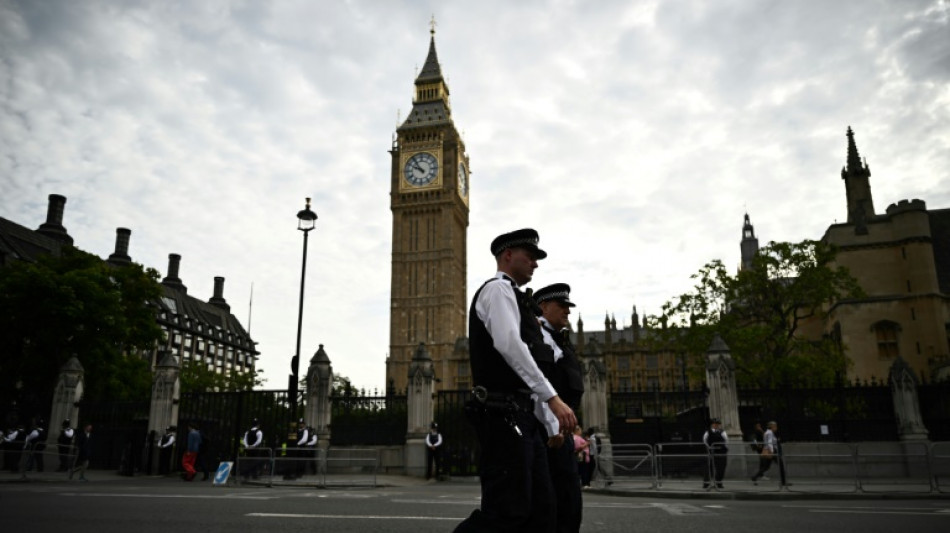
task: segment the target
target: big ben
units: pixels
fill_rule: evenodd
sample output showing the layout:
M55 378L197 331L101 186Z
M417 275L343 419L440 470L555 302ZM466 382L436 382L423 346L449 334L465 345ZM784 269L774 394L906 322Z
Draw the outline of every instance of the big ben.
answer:
M411 112L397 129L391 152L391 210L393 215L390 329L390 348L387 360L387 384L399 391L406 389L410 362L422 343L433 361L439 390L469 387L467 351L464 339L467 322L466 273L466 253L469 212L470 175L469 158L452 118L448 86L442 74L436 51L433 27L426 60L414 83L415 89Z

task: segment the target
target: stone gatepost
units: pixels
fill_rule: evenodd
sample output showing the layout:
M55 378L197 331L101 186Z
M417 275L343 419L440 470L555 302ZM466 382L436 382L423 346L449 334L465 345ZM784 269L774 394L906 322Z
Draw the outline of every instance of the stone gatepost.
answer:
M430 425L434 419L434 400L433 402L435 376L432 359L425 347L425 343L420 343L410 363L408 374L407 406L408 410L407 425L407 433L405 451L405 462L406 474L421 477L425 475L426 461L426 450L425 439L428 433Z
M59 375L55 386L47 436L48 448L53 448L59 435L59 430L64 420L70 420L71 427L80 428L78 401L82 399L84 387L84 370L77 357L73 355L60 369Z
M743 479L748 477L746 473L751 467L746 465L757 465L757 457L743 457L745 450L738 412L738 399L735 375L735 363L731 357L728 347L717 332L706 353L706 383L709 391L708 402L710 418L718 418L721 422L723 431L728 435L730 459L727 464L726 473L727 478Z
M581 414L584 419L578 421L583 425L585 430L589 428L596 428L596 433L601 439L599 452L600 460L598 468L608 476L613 475L612 448L609 430L607 387L607 370L602 354L595 343L590 343L586 348L580 361L584 375L584 393L581 400Z
M331 420L331 403L330 398L332 391L333 374L331 362L324 349L324 345L320 344L318 349L311 359L308 369L306 382L307 386L304 415L305 423L316 431L318 437L317 448L322 451L320 456L325 457L325 452L328 448L331 434L330 426Z
M914 441L919 442L928 442L928 431L924 425L921 416L917 388L919 381L912 369L903 358L898 356L889 371L889 381L891 388L895 414L898 427L899 440L906 442Z
M147 466L149 473L157 471L159 456L155 451L156 439L164 434L166 426L177 426L178 418L178 407L180 388L180 367L177 360L170 350L162 349L159 354L153 377L148 427L149 431L147 445L149 449Z

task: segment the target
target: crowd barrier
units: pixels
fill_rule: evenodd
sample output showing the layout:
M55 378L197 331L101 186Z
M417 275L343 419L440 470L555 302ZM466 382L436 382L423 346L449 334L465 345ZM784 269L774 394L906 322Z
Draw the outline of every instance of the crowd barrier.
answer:
M709 490L745 491L766 492L771 491L843 493L911 493L950 492L950 442L830 443L788 443L783 445L782 454L771 461L764 461L748 442L734 442L730 445L722 490L711 483ZM595 484L626 488L650 488L658 490L696 490L704 488L704 481L714 478L713 455L706 444L677 442L654 444L614 444L598 458L608 466L600 470ZM767 466L764 478L752 480L761 466Z
M272 486L275 480L293 481L298 485L310 485L318 487L345 486L377 486L377 475L380 463L379 450L373 449L345 449L283 448L274 449L266 448L258 448L238 457L229 479L237 483L253 481Z

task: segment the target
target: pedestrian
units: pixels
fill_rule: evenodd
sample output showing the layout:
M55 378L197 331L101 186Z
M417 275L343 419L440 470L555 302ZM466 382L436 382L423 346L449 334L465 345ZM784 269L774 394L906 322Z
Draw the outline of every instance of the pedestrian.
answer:
M776 433L778 430L777 422L771 420L767 425L768 429L764 434L759 460L759 468L757 473L751 479L756 486L759 479L765 478L765 474L770 468L773 462L778 463L780 476L780 486L787 486L785 470L783 461L780 441Z
M209 462L211 459L210 455L213 453L211 440L207 432L203 431L200 427L197 427L200 439L197 458L195 464L196 471L201 471L203 474L202 481L208 480L210 475Z
M262 447L264 440L263 433L259 427L259 422L256 418L252 421L251 426L244 434L242 441L245 450L246 464L241 473L245 480L250 476L256 479L259 474L259 469L262 463L262 453L267 453Z
M196 474L195 465L200 448L201 436L194 422L189 422L187 425L186 449L182 457L182 467L184 471L181 477L186 481L193 481Z
M583 436L588 444L588 462L584 477L582 477L582 486L585 488L589 488L596 473L597 463L597 456L599 452L599 444L598 446L599 437L596 437L594 428L590 428L583 433Z
M727 464L728 454L728 436L721 426L721 422L717 417L710 420L710 427L703 436L703 441L707 448L708 456L708 464L704 471L704 478L703 489L710 489L710 476L712 475L717 489L724 489L722 482Z
M541 311L540 322L544 342L553 350L554 366L539 365L543 372L548 369L545 373L558 395L572 410L577 411L584 391L583 374L575 351L569 337L569 314L575 305L570 299L570 286L565 283L556 283L538 290L533 295ZM541 422L547 444L548 465L554 491L557 509L556 531L576 533L580 528L582 520L581 472L575 457L575 444L572 434L569 439L558 431L558 422L544 402L536 402L536 414Z
M438 423L432 422L430 426L430 430L426 437L427 456L426 479L433 477L433 465L434 467L434 475L437 480L440 474L442 461L442 450L443 440L442 436L438 430Z
M69 460L75 433L74 429L71 427L71 423L69 419L65 419L61 425L61 430L57 439L57 443L59 458L59 463L58 472L66 472L69 468Z
M159 449L159 475L166 475L170 473L172 457L176 440L176 426L167 426L163 435L158 441L157 445Z
M93 425L87 423L82 431L76 435L76 447L77 453L74 465L69 471L69 479L71 480L76 472L79 471L79 481L87 481L84 474L89 464L94 447L92 435Z
M24 455L21 461L21 472L25 477L25 471L31 471L35 462L37 472L44 472L44 454L46 443L46 439L45 420L39 419L33 426L24 439L23 450Z
M548 255L537 246L538 234L534 229L524 229L497 236L490 245L498 271L475 292L469 313L470 361L474 389L473 398L466 403L466 412L474 428L480 446L479 475L481 486L481 508L476 510L456 528L455 532L554 532L556 516L554 497L540 425L535 415L532 394L536 395L536 401L546 402L559 423L558 432L572 428L577 424L574 412L559 396L539 368L536 358L545 358L553 365L553 353L543 340L535 311L536 303L519 288L530 281L538 263Z

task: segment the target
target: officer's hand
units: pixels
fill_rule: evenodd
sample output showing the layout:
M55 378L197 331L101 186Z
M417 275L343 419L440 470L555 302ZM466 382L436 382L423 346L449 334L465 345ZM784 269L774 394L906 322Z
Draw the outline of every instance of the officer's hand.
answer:
M554 396L548 400L548 405L552 412L557 418L559 422L559 432L572 432L577 425L577 419L572 409L557 396Z
M554 449L560 448L564 443L564 436L560 433L548 438L547 445L548 447Z

